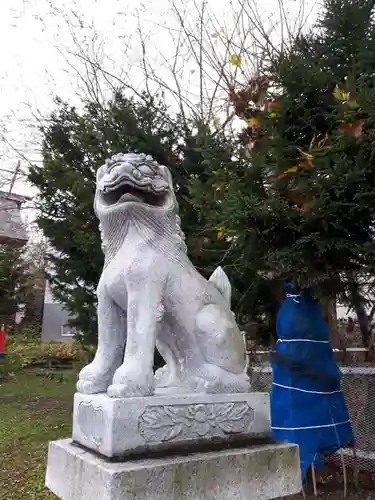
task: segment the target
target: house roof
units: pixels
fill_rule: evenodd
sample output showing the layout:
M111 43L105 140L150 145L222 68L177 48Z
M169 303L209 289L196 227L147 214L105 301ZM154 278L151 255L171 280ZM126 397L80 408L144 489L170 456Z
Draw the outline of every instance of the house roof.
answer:
M3 191L0 190L0 199L5 199L13 201L21 204L31 200L32 199L30 196L20 195L14 193L10 193Z
M0 244L5 244L18 247L23 245L27 242L28 238L24 225L21 220L20 209L21 204L28 200L28 198L17 195L5 193L0 191Z

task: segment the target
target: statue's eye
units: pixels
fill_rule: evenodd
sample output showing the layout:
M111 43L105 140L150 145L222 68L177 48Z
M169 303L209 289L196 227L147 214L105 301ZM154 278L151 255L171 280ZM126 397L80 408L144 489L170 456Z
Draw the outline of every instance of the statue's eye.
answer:
M152 176L154 175L154 171L147 165L142 165L138 167L138 170L143 174L147 176Z
M142 175L140 171L137 169L133 169L132 174L135 179L141 179Z

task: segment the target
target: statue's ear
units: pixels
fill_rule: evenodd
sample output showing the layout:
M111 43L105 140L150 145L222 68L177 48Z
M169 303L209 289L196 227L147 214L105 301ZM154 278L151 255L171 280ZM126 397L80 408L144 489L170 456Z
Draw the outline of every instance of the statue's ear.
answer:
M173 186L173 181L172 176L169 170L166 166L162 165L161 164L159 168L163 177L168 183L171 186Z
M106 170L106 165L102 165L97 171L96 176L96 182L98 183L100 181L104 174Z

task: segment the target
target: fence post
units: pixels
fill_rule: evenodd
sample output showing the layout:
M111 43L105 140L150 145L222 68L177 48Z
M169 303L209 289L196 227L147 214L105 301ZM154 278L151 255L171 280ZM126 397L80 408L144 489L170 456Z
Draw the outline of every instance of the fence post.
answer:
M6 334L5 329L5 325L2 325L0 331L0 359L3 359L5 356L5 338Z

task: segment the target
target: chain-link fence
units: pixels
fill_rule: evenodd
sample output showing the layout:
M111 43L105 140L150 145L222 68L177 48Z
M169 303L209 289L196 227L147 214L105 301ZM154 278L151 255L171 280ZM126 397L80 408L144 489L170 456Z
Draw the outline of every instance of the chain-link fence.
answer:
M342 374L342 389L348 408L352 424L356 442L357 467L363 470L375 471L375 364L367 364L361 359L364 349L350 349L350 360L346 360L350 365L340 366ZM265 352L250 354L249 365L249 372L252 383L253 391L270 392L272 385L272 373L268 361L269 353ZM345 463L350 464L353 460L353 449L344 449Z

